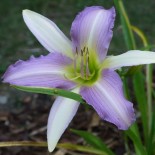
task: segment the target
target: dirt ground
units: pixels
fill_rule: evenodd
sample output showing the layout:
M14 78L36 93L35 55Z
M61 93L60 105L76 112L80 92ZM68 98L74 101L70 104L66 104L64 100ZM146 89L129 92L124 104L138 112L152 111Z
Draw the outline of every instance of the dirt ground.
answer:
M4 85L1 88L0 97L0 141L38 141L36 142L42 141L46 141L46 128L48 116L51 107L55 97L39 94L35 94L27 93L16 90L13 88L9 89L10 91L8 92L8 86ZM119 155L124 153L124 144L121 131L118 131L117 128L109 123L100 120L98 116L91 107L85 107L81 105L76 115L68 128L63 135L60 141L61 143L66 142L76 144L87 145L82 138L74 134L70 130L70 128L79 130L90 131L95 135L99 136L114 152ZM42 148L36 147L10 147L6 148L0 148L0 155L16 155L25 155L29 154L34 155L49 155L48 151L46 147ZM50 154L57 155L67 155L86 154L84 153L75 152L68 150L60 149L56 149L54 153Z

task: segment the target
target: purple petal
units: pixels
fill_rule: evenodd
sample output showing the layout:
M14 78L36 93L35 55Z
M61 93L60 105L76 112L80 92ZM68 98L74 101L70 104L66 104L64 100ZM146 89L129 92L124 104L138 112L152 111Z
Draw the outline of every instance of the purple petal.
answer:
M60 97L58 97L54 103L51 109L50 114L48 120L47 130L48 148L50 152L52 152L56 146L58 141L63 133L64 133L65 129L66 129L76 113L78 109L79 105L79 103L71 99Z
M102 78L91 87L84 87L82 88L80 93L85 100L86 100L88 104L92 105L93 107L97 112L101 118L114 124L120 129L125 130L135 121L135 116L133 106L133 104L125 99L124 94L123 96L122 82L119 76L116 72L108 70L104 70L102 73Z
M2 78L4 79L3 82L13 84L11 85L29 86L48 87L53 87L62 88L66 89L71 88L75 85L64 77L65 73L65 69L66 65L69 65L72 61L71 59L59 53L52 53L45 56L41 56L38 58L31 57L29 60L25 61L20 61L22 60L17 61L14 65L12 65L8 68L6 72Z
M84 47L88 47L89 51L95 51L98 53L100 61L101 59L102 61L105 57L107 53L108 48L113 35L112 29L114 25L115 14L115 10L113 6L110 10L106 10L102 7L98 6L95 6L91 7L87 7L80 13L79 13L75 19L72 24L71 31L71 36L73 43L74 49L77 48L80 50L84 48Z

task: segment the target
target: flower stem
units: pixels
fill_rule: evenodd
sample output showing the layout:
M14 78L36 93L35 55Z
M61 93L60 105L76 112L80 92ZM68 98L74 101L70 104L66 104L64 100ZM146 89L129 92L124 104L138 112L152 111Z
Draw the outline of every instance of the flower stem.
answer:
M78 145L74 144L66 143L59 143L57 146L57 148L63 148L71 150L79 151L93 154L100 155L109 155L106 152L102 151L99 150L92 147ZM47 142L40 142L24 141L12 141L8 142L0 142L0 147L8 147L23 146L38 147L47 147Z
M47 147L47 142L39 142L25 141L10 141L8 142L0 142L0 147L6 147L21 146L25 146L40 147Z

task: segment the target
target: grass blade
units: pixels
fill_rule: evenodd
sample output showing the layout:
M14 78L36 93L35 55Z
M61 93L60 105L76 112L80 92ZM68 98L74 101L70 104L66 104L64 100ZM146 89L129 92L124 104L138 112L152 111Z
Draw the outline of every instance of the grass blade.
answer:
M110 155L114 155L114 153L105 145L107 144L104 144L102 140L99 138L95 136L91 133L86 131L77 130L71 129L72 132L80 136L89 144L93 147L100 150L104 151L106 154Z
M122 1L120 0L114 0L115 6L116 6L118 11L119 11L120 18L123 29L125 40L126 45L127 45L128 50L135 49L136 49L135 39L134 38L133 33L131 29L131 25L125 9Z
M136 153L136 155L147 155L146 150L143 145L141 140L140 137L137 126L136 124L132 125L129 130L125 131L125 134L133 141Z
M147 141L148 130L147 119L147 99L145 91L145 82L144 75L139 71L138 73L133 76L133 81L134 91L137 103L138 103L138 107L141 113L142 122L145 142Z

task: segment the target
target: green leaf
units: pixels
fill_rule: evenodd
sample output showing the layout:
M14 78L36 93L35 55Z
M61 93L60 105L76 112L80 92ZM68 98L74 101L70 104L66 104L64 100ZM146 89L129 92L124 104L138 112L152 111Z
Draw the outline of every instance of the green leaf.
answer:
M146 37L142 31L138 28L132 25L131 28L139 37L142 41L143 43L144 49L142 50L149 50L150 48L148 44L147 38ZM130 67L130 68L126 74L127 75L133 75L139 71L142 67L142 65L138 65L140 66L136 66ZM147 66L149 66L148 64Z
M149 155L154 155L155 153L155 113L153 113L152 116L152 122L149 136L148 137L147 150ZM153 111L155 111L155 107L153 107Z
M144 134L145 142L147 141L148 130L147 119L147 99L145 89L145 79L143 74L140 71L134 75L133 78L134 93L135 93L137 104L138 102L138 107L141 113L142 121L143 128L144 132L143 130Z
M72 150L83 152L92 154L101 155L109 155L107 153L99 150L91 147L78 145L67 143L62 143L57 145L58 148L62 148Z
M133 30L136 31L138 35L142 36L144 37L143 33L138 29L137 30L135 26L134 28L131 24L125 9L123 4L122 0L114 0L114 2L116 6L120 16L122 28L123 28L124 37L126 45L128 50L132 50L136 49L136 44L135 39L133 33L132 29ZM127 71L126 75L132 75L136 72L142 67L140 66L134 66L132 67Z
M133 141L136 153L136 155L147 155L146 150L143 145L141 140L140 137L137 126L138 125L134 124L128 129L130 130L125 131L125 134Z
M86 131L77 130L73 129L71 129L72 132L80 136L89 144L95 148L103 151L107 154L110 155L114 155L114 153L105 145L107 144L104 144L102 140L99 138L95 136L91 133Z
M131 29L131 25L125 9L122 1L120 0L114 0L114 3L119 13L121 21L121 23L123 30L125 41L125 42L127 46L128 50L135 49L136 47L135 41L132 30Z
M146 37L143 32L144 31L142 31L137 27L132 25L131 28L139 37L142 41L145 48L147 49L148 47L148 42Z
M125 41L127 46L128 50L136 49L136 45L134 37L132 30L132 26L131 25L125 9L123 4L122 0L114 0L114 2L119 12L121 20L121 22L123 29ZM136 124L134 124L129 130L125 132L129 138L133 141L135 149L137 155L146 155L146 151L143 146L141 141L138 129ZM126 75L128 75L135 72L136 71L140 68L142 67L137 66L139 67L131 67L131 68L127 73Z
M73 92L61 89L55 88L38 87L37 87L21 86L12 85L12 87L16 88L16 89L28 92L37 93L45 94L49 95L53 95L60 96L72 99L77 101L81 103L85 103L85 102L80 95Z
M155 154L155 146L154 148L155 144L155 113L153 113L153 117L152 122L153 120L152 125L152 134L151 132L152 140L152 151L153 153L151 154ZM155 106L153 110L155 111Z

